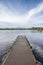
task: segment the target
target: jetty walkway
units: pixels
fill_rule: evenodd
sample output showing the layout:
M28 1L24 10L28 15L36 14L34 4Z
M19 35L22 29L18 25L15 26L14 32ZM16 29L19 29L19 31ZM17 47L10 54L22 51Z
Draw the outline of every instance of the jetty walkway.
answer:
M25 36L18 36L15 42L14 43L14 44L10 52L10 53L5 62L4 61L2 65L37 65L34 61L34 56L31 49L30 48L30 47L27 41Z

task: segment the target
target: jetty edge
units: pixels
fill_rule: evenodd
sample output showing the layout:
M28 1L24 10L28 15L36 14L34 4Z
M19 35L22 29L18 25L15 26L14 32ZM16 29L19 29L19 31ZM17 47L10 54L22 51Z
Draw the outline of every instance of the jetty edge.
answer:
M15 44L16 40L12 43L14 44L10 47L9 51L4 55L7 57L3 58L5 57L2 58L2 62L1 65L5 65L4 64L7 60L7 59L12 51L12 49ZM4 58L4 61L3 59Z
M3 65L37 65L36 61L37 63L37 61L34 56L32 52L32 47L31 49L30 44L27 38L25 37L27 36L19 35L14 43L12 48L11 49L8 53L5 59L2 64Z
M33 55L33 50L31 45L27 37L25 36L27 42L28 42L27 46L30 48L34 58L34 62L37 64L38 64L38 60L36 59L34 53Z

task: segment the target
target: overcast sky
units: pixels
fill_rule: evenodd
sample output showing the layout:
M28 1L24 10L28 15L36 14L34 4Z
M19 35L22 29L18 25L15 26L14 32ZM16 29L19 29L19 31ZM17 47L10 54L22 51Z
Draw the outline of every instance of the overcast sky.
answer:
M39 26L43 27L43 0L0 0L0 27L30 27Z

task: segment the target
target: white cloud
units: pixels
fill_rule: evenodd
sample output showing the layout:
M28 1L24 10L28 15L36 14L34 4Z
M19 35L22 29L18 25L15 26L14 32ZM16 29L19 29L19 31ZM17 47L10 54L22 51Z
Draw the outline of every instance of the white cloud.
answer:
M34 8L29 11L28 10L27 19L29 19L33 16L37 14L42 11L43 11L43 3L41 3Z
M31 22L34 23L34 22L31 21L31 17L34 17L34 15L38 14L39 12L43 11L43 3L41 3L34 8L27 12L25 15L26 15L20 16L19 15L18 16L14 14L16 12L11 12L8 7L6 7L4 4L0 3L0 22L10 22L18 25L26 25L28 23L28 21L31 21ZM29 22L29 23L31 23ZM36 23L36 22L35 23Z

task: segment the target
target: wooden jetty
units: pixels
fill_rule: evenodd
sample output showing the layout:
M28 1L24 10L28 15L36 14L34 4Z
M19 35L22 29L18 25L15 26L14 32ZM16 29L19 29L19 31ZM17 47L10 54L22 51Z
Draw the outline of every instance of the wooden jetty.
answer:
M18 36L15 42L14 43L13 47L12 48L7 56L7 60L6 58L5 61L1 64L4 65L37 65L35 61L35 59L31 49L30 48L30 47L27 41L25 36Z

